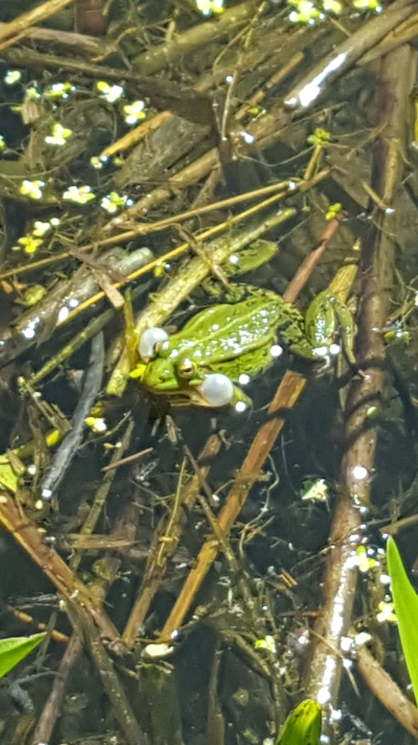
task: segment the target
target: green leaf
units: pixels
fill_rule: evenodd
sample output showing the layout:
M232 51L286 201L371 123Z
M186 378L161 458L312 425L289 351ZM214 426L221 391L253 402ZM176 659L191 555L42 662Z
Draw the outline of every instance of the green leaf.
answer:
M416 702L418 699L418 596L411 584L406 573L394 540L390 537L387 544L387 557L389 574L391 578L393 602L398 620L399 633L406 664L413 686Z
M282 726L276 745L318 745L321 733L322 715L321 708L317 702L309 699L303 701L296 707L291 712Z
M40 633L27 637L15 637L4 639L0 639L0 678L4 676L22 660L29 655L32 650L40 643L45 636L45 633Z
M0 487L8 490L13 493L17 492L19 481L19 477L23 475L25 471L25 467L16 454L12 451L9 451L4 454L0 454Z

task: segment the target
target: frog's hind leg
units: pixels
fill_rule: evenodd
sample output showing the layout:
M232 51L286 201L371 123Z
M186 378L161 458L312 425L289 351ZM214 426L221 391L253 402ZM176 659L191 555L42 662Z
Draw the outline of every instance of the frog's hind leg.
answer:
M353 367L357 367L353 351L355 334L356 329L353 317L347 307L338 301L334 305L336 317L337 317L340 327L340 332L342 347L348 362Z
M248 375L250 380L269 368L277 357L274 353L274 348L276 344L276 338L272 335L270 340L265 343L262 347L255 348L241 354L234 359L230 360L226 365L224 362L210 364L210 369L215 372L221 372L227 374L230 379L235 383L240 382L240 378L243 374Z

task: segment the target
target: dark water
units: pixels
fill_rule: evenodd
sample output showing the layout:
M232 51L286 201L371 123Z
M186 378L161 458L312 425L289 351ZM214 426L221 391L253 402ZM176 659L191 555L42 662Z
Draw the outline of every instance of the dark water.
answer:
M51 503L40 503L40 474L47 472L51 460L43 439L52 426L35 395L18 389L18 378L35 372L110 304L100 301L71 323L55 329L56 316L49 319L40 338L23 341L14 331L24 312L25 291L38 283L50 291L80 270L75 256L26 272L22 268L74 246L94 242L110 216L99 204L113 190L135 202L216 146L223 169L209 187L209 201L218 201L305 174L313 149L306 139L320 126L332 135L319 167L336 169L307 193L290 196L284 204L297 210L293 218L266 236L279 246L274 258L242 280L282 294L308 253L319 244L328 205L340 201L347 215L296 302L302 311L344 263L358 259L353 244L364 236L371 219L361 181L370 182L374 143L371 133L380 123L377 65L347 70L327 88L316 106L294 117L284 113L273 133L248 148L234 132L251 128L253 111L239 125L234 115L260 89L267 95L260 105L268 114L308 70L343 39L329 20L310 29L287 24L288 9L270 3L241 41L225 46L244 25L234 26L155 71L146 69L145 51L164 41L167 34L189 32L203 22L191 3L158 2L111 3L107 38L123 40L102 57L39 38L0 50L0 132L6 145L0 153L1 273L17 270L0 281L0 338L12 337L0 350L0 453L35 441L17 497L21 510L44 534L67 564L74 567L74 543L104 478L102 471L130 421L134 426L123 457L152 448L144 457L118 468L93 532L104 537L102 546L89 544L74 572L93 592L101 582L107 589L104 611L122 635L145 577L147 557L161 550L155 532L160 520L171 521L184 457L183 490L194 473L185 445L196 460L210 435L218 434L221 446L216 456L199 463L210 468L200 490L208 508L196 501L181 514L179 543L162 574L133 649L108 650L133 713L151 745L257 744L275 736L287 713L304 697L301 683L310 659L299 639L307 639L320 608L323 571L343 453L344 401L351 370L318 372L318 365L299 360L287 352L245 388L254 403L247 411L169 408L161 398L152 398L130 380L121 399L109 398L104 390L113 364L108 361L99 400L107 427L106 435L87 431ZM385 547L380 527L416 512L416 445L417 333L415 316L402 314L397 331L408 332L408 344L388 344L369 512L364 517L365 544L375 552ZM287 369L306 375L307 385L297 405L285 414L285 424L230 533L230 556L219 551L185 616L169 656L155 661L144 656L144 647L159 636L203 543L210 533L208 507L216 518L255 435L268 418L267 407ZM0 536L2 637L32 633L10 610L19 609L69 636L73 627L53 585L4 528ZM84 743L106 745L130 742L111 707L99 673L86 645L74 665L49 745ZM0 691L0 743L31 743L66 646L52 638L43 656L34 654L5 678ZM373 695L353 666L343 676L336 709L341 713L333 742L389 745L414 741ZM350 634L365 629L371 634L370 650L405 692L409 685L395 626L376 623L377 607L387 592L379 580L383 565L359 576ZM392 297L393 312L415 297L417 272L414 149L405 157L404 180L397 196L396 261ZM44 401L72 419L89 362L90 344L85 344L36 386ZM175 117L139 144L119 153L124 164L111 161L99 171L89 161L130 129L123 119L123 105L144 98L147 118L168 109ZM127 250L147 246L160 257L201 228L212 227L256 203L249 199L184 222L182 232L173 227L122 243ZM198 200L209 171L183 189L175 185L170 196L136 220L154 221L186 211ZM148 298L185 267L174 261L160 276L148 275L149 284L134 302L135 313L146 306ZM20 240L31 235L35 221L47 222L55 217L61 221L32 255ZM417 529L413 524L396 535L408 571L416 559ZM208 299L197 292L169 316L174 328ZM96 198L84 205L62 199L64 191L89 184ZM106 100L95 85L100 79L125 86L120 101ZM48 29L74 31L72 6L48 21ZM125 325L120 311L104 327L107 352ZM24 198L19 187L24 179L45 181L41 199ZM299 51L305 56L282 80L267 87L265 83ZM0 4L0 21L6 22L29 9L29 4ZM308 482L327 484L326 500L302 500ZM61 146L47 146L55 121L73 132ZM374 18L371 13L360 18L347 10L342 20L351 33ZM19 107L33 87L34 119L25 124ZM68 81L75 87L66 98L51 98L51 85ZM153 75L155 90L142 86L132 75ZM25 64L13 56L18 48L38 54ZM235 73L237 79L229 102L225 75ZM192 88L203 80L200 97L194 101ZM72 53L79 66L71 69L64 61ZM354 313L360 282L353 285ZM231 113L221 124L226 99ZM18 70L21 78L10 83L11 70ZM47 55L63 58L63 70ZM229 139L221 138L226 122ZM111 542L124 537L124 547Z

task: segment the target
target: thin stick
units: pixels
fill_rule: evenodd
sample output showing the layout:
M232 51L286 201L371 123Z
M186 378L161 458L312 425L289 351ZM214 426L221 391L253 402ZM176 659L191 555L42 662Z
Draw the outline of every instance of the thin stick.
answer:
M71 637L64 655L60 663L55 677L53 686L48 697L36 727L31 741L32 745L36 745L49 742L57 719L57 712L61 711L64 700L65 692L70 673L81 651L83 644L82 637L74 633Z
M257 479L259 472L284 425L285 421L282 417L275 416L279 411L291 409L295 404L303 390L306 382L304 378L295 372L287 371L278 388L269 408L268 412L270 419L260 428L251 445L246 458L238 472L233 486L218 519L218 527L224 534L228 534L244 504L251 488ZM194 566L189 574L171 613L159 637L159 641L168 641L175 630L179 628L209 568L215 559L219 548L218 542L211 536L204 543L197 558Z
M7 39L25 32L29 27L34 25L57 13L60 10L75 0L48 0L48 1L35 7L28 12L19 16L9 23L3 24L0 28L0 40Z
M295 300L311 275L314 269L322 257L329 243L336 234L343 218L343 215L336 217L327 223L319 239L318 244L306 257L293 278L289 283L283 296L284 300L293 304Z
M337 500L329 542L332 549L327 556L322 591L322 613L314 627L315 633L309 666L305 678L305 691L307 696L335 705L338 697L342 667L341 659L330 649L340 649L341 639L347 632L350 626L357 576L356 570L352 568L351 556L361 538L359 532L362 515L352 500L367 507L374 470L374 460L379 427L367 415L373 404L379 406L385 385L384 370L385 349L382 336L375 333L375 328L383 328L390 308L390 294L393 282L395 261L395 244L393 217L375 206L373 218L362 242L361 257L361 293L355 353L357 363L364 376L351 379L346 406L345 437L345 453L341 466L341 486L337 492ZM396 205L395 196L399 191L403 164L399 142L403 141L406 112L409 100L408 81L410 65L410 51L406 46L387 56L382 64L378 109L381 113L381 124L377 148L374 157L372 187L379 195L383 204Z
M76 625L82 628L94 662L112 706L113 712L127 741L128 745L147 745L147 739L137 721L125 692L117 676L111 660L103 646L99 631L89 616L80 614L80 607L73 606L70 614L75 616Z
M364 647L360 647L357 651L355 660L357 668L370 689L377 698L393 715L401 724L414 738L418 739L418 711L415 705L409 700L405 696L390 676L379 664Z
M301 109L305 111L310 107L315 104L319 96L325 92L331 82L338 78L345 72L367 51L385 37L387 33L409 17L414 11L415 7L411 0L395 0L385 12L362 26L327 55L317 64L309 72L286 96L284 104L293 109Z
M84 523L80 531L80 535L87 536L93 533L111 487L115 476L115 471L110 470L104 477L97 490L91 507ZM118 461L129 446L134 426L132 419L128 423L119 447L113 453L111 466ZM81 551L74 551L70 560L70 567L73 572L77 572L82 556Z
M166 515L161 519L155 529L151 545L148 552L148 559L141 587L122 636L123 641L130 649L134 644L152 600L159 588L164 577L168 561L177 548L182 534L182 520L185 512L181 508L170 533L171 541L163 544L164 552L162 556L158 555L159 563L157 559L157 555L160 538L167 533L167 520ZM189 484L185 486L181 504L190 513L194 505L199 488L199 478L195 473ZM206 460L215 457L220 450L221 442L217 435L213 435L208 439L198 459ZM201 466L201 474L204 478L208 475L210 466Z
M209 204L194 208L158 221L136 225L131 229L117 235L78 247L78 252L83 252L114 245L119 245L133 238L164 230L171 225L217 210L223 210L242 202L249 201L277 192L283 192L283 197L288 194L297 192L298 180L276 182L268 186ZM61 253L26 265L15 267L0 274L0 280L42 268L66 259L70 256L70 250ZM184 244L143 267L144 273L153 269L158 263L168 261L180 255L186 248ZM224 223L220 226L216 226L216 232L213 228L197 236L200 241L204 238L228 227L228 223ZM131 274L127 280L131 281L139 276Z
M119 637L112 623L102 611L98 608L96 600L91 594L86 586L77 578L59 555L49 546L43 542L41 535L36 526L24 515L20 512L15 502L6 492L2 491L0 495L0 525L11 534L19 544L40 568L65 599L69 602L76 600L80 605L84 612L89 612L105 636L116 641Z

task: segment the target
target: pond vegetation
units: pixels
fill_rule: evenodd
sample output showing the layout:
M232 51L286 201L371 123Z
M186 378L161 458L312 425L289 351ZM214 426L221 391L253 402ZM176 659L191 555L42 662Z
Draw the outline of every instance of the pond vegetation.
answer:
M38 648L4 677L0 691L0 743L67 745L350 745L407 745L418 739L418 714L400 645L386 561L386 537L393 534L410 577L417 563L418 223L416 64L417 11L409 0L378 5L376 0L82 0L17 1L0 5L0 592L3 640L46 632Z

